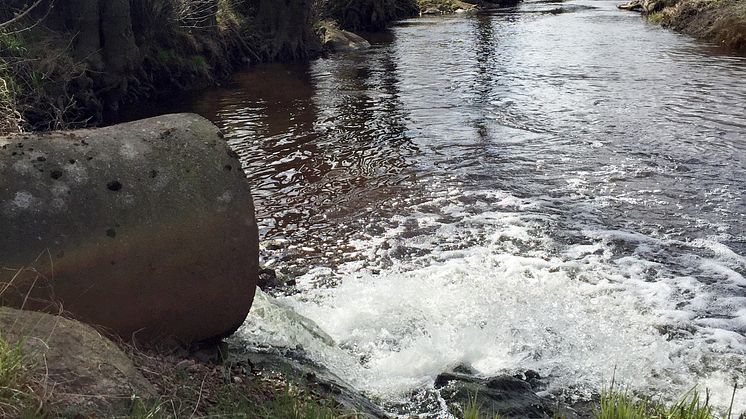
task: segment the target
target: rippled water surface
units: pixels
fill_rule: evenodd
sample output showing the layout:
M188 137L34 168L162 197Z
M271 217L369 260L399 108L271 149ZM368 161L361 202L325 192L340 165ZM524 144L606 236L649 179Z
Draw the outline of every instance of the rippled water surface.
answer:
M311 356L392 409L437 413L441 406L411 403L431 388L435 375L463 363L486 375L534 369L549 379L545 394L584 396L608 383L616 365L616 380L636 389L677 397L696 384L712 388L716 403L726 405L734 380L746 376L746 59L644 23L637 15L617 11L611 1L526 2L518 7L450 17L413 19L375 37L372 49L297 66L266 65L238 75L230 87L209 92L191 106L220 125L245 165L254 190L263 239L268 242L263 261L298 279L297 293L259 299L242 332L248 343L302 346ZM289 308L309 319L334 340L332 346L292 318L267 314L271 305ZM746 408L746 390L739 391L737 407Z

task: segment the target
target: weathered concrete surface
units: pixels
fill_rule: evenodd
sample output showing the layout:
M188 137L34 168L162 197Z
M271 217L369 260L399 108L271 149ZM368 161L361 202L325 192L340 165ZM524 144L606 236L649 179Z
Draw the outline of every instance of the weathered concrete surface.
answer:
M3 339L12 344L22 343L26 364L31 367L34 380L51 410L59 408L76 414L80 417L102 417L129 416L134 397L147 400L155 399L156 391L135 367L132 362L114 343L103 337L91 327L79 322L48 314L0 307L0 327Z
M0 138L0 303L56 312L60 306L78 319L107 328L127 339L133 336L140 341L175 339L185 343L231 334L243 322L253 299L258 271L258 240L252 198L236 154L229 149L215 126L197 115L170 115L101 129Z

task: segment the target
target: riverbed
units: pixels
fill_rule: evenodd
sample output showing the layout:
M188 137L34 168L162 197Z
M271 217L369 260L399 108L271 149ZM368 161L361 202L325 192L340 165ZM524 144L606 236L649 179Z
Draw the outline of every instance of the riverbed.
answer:
M617 11L615 2L572 0L564 2L528 1L516 7L401 22L383 34L369 35L374 45L367 50L323 58L307 64L258 66L236 75L230 84L173 105L171 109L196 111L218 124L243 162L254 190L265 263L296 283L290 290L259 300L240 333L246 344L297 347L391 411L438 415L446 414L433 386L437 374L464 364L483 376L534 370L547 380L540 394L569 400L587 398L612 382L673 401L695 386L712 389L712 402L727 407L735 380L746 379L746 86L746 58L645 23L638 15ZM268 315L267 305L283 307L298 315ZM746 389L736 395L736 409L746 409Z

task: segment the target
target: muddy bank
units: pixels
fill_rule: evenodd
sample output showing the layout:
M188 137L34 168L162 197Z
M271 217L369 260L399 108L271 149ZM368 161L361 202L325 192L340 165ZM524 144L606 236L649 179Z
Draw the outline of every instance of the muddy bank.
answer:
M665 27L742 52L746 52L746 2L738 0L634 0L619 7L623 9L642 12L651 22L660 24Z

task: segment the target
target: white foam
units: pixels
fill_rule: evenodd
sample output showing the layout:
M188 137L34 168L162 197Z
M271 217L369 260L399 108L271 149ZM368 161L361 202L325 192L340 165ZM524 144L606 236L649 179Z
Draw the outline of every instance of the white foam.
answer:
M459 223L441 225L433 237L400 237L406 221L421 226L438 225L436 218L413 211L412 219L398 215L398 226L373 239L355 242L355 247L368 255L370 264L387 257L391 262L383 268L370 269L355 261L336 270L316 270L299 279L302 293L274 301L312 322L335 342L335 346L316 342L317 331L303 337L287 336L276 343L291 347L295 338L311 356L360 389L385 401L400 401L414 390L431 387L435 376L460 364L468 364L485 376L531 369L549 378L548 392L561 392L571 388L576 396L588 395L605 387L615 373L616 382L633 389L662 395L666 400L674 400L696 385L712 389L715 404L727 407L735 375L744 373L746 313L742 297L717 294L719 287L711 287L694 276L675 275L660 261L644 257L653 250L680 243L629 231L578 229L586 239L581 243L565 245L555 242L546 226L554 217L536 212L513 212L516 208L533 209L540 205L509 196L485 197L484 212L468 215L459 203L438 198L440 212L461 216ZM722 261L690 255L676 259L702 275L708 272L731 286L742 285L743 276ZM253 340L265 335L285 336L284 328L297 330L280 321L258 320L254 309L242 332ZM382 244L430 247L431 252L419 258L396 258L391 250L384 250ZM740 264L740 256L710 242L697 242L696 247L708 247L731 264ZM337 275L339 285L333 288L314 288L318 275ZM479 242L464 248L441 250L437 244L458 243L465 238ZM735 407L746 410L746 390L737 393ZM619 241L637 250L621 254L615 246ZM716 316L701 315L716 310Z

